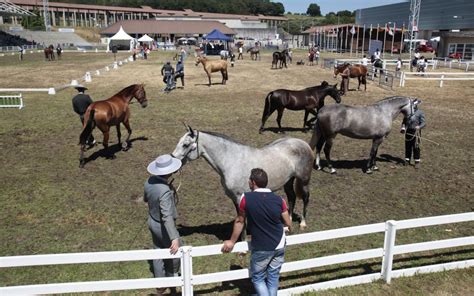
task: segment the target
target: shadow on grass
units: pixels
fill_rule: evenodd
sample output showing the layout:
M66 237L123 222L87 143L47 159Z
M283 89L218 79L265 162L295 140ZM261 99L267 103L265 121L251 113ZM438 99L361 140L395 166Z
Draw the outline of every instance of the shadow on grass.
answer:
M194 226L185 226L180 223L179 227L178 231L182 237L187 236L194 234L205 234L214 235L220 240L224 240L229 239L232 232L233 226L233 221L225 223L217 223L204 225Z
M261 131L270 131L274 133L278 133L293 132L297 132L297 131L306 133L307 132L311 129L309 128L302 128L284 127L280 128L282 129L275 127L271 127L269 128L265 128Z
M210 87L211 86L207 83L203 84L193 84L196 86L206 86ZM221 82L213 82L215 83L211 83L211 85L226 85Z
M104 149L104 148L100 150L95 152L91 155L90 156L85 158L84 160L84 164L86 164L99 158L100 157L111 159L115 158L115 154L119 152L119 151L123 151L122 148L121 144L117 143L116 144L109 146L107 150ZM125 152L131 149L132 147L133 142L138 141L146 141L149 139L146 137L141 137L134 138L129 140L128 148L123 152Z
M332 164L335 169L360 169L365 172L367 164L368 159L359 159L357 160L335 160L331 161ZM403 164L403 159L393 156L386 154L381 154L380 156L376 158L376 161L381 162L385 162L399 164ZM321 164L322 168L327 167L327 161L325 160L321 160Z

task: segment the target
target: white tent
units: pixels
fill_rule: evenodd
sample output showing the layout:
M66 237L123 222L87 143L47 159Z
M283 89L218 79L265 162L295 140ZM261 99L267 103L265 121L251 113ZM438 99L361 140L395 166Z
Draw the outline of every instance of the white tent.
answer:
M107 51L111 51L110 50L111 45L121 45L128 46L129 51L133 49L135 44L135 39L129 35L124 31L122 26L120 26L120 28L118 32L113 36L109 38L108 42Z
M144 35L137 40L140 42L153 42L154 40L154 39L150 37L146 34Z

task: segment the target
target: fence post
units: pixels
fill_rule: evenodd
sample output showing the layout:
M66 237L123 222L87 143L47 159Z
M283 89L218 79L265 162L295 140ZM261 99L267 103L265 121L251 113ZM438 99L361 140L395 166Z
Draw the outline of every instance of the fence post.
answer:
M90 72L86 72L84 78L86 83L87 82L91 82L92 80Z
M443 87L443 83L444 75L441 75L440 84L440 88Z
M381 271L383 279L385 280L388 285L391 281L391 276L393 260L394 251L396 236L396 227L397 223L393 220L386 221L385 228L384 252L382 263L382 267Z
M184 246L182 247L181 248L182 257L181 266L181 274L183 283L182 284L182 295L185 296L192 296L193 294L192 277L192 257L191 253L192 251L192 247L190 246Z

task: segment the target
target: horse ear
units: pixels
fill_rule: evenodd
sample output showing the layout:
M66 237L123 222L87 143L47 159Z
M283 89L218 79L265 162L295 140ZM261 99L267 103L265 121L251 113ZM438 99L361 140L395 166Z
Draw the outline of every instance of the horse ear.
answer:
M191 137L194 138L195 134L194 135L194 131L188 124L187 127Z

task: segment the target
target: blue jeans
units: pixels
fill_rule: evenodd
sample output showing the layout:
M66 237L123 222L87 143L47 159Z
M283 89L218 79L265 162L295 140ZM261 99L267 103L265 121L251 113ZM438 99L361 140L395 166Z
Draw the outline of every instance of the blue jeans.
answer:
M258 296L276 296L277 294L279 282L279 276L281 267L284 262L284 248L272 251L252 251L250 264L251 272L251 279Z

